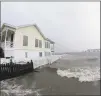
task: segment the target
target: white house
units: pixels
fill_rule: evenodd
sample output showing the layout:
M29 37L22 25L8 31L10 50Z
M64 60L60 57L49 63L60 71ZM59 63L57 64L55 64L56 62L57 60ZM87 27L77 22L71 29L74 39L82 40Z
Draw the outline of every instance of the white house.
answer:
M40 57L49 56L54 54L54 42L44 36L36 24L29 25L17 26L13 26L9 24L4 23L2 26L1 31L1 46L4 50L5 56L6 58L10 58L11 56L16 59L19 58L35 58Z

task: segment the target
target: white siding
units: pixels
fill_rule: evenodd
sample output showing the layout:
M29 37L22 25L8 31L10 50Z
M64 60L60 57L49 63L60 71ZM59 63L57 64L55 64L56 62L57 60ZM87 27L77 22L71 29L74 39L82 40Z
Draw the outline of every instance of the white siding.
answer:
M25 58L25 52L27 52L29 60L30 59L40 58L39 57L39 52L42 52L42 57L44 57L44 51L40 51L28 50L15 50L14 55L15 53L15 59L20 59L21 57L21 59Z

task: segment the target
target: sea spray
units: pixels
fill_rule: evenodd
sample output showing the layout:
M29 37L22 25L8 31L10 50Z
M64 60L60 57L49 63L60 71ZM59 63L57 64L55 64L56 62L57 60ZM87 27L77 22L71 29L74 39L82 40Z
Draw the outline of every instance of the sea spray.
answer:
M37 83L34 83L33 87L26 89L26 87L25 89L23 85L19 85L15 83L15 80L13 80L13 81L9 79L10 80L7 80L1 81L1 86L0 84L1 90L1 92L2 96L31 96L32 95L37 96L41 96L40 91L44 90L42 89L36 89L35 86L36 88L35 84Z
M79 79L80 82L88 82L100 80L100 68L98 67L92 68L88 67L82 68L84 67L80 68L75 68L64 70L59 69L57 70L57 74L62 77L66 77L70 78L74 77Z

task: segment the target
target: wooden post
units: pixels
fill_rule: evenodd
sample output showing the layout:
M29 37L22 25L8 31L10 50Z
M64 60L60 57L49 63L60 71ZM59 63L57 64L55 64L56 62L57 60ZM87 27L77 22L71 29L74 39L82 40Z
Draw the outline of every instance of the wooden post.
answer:
M32 69L34 69L34 65L32 60L31 59L31 63L32 67L31 65Z
M11 68L11 76L13 73L13 65L12 67L13 63L11 58L10 60L10 64Z

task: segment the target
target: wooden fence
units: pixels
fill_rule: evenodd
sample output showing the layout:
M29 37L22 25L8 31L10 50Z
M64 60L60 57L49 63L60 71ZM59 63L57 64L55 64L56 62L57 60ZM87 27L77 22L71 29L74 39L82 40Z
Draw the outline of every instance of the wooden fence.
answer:
M31 59L31 62L27 62L26 64L16 64L11 61L10 63L2 64L0 64L0 81L6 79L18 76L22 75L26 73L32 72L33 70L33 63Z

